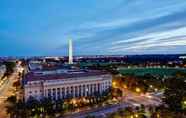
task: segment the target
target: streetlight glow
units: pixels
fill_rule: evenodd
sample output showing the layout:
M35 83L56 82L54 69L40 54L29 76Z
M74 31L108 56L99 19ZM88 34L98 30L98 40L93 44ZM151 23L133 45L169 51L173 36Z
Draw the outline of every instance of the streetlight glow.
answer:
M135 114L135 117L138 118L138 114Z
M186 105L186 101L182 102L185 104L183 105Z
M137 87L136 89L136 93L137 91L138 93L142 90L141 89Z
M127 85L123 85L124 88L127 89Z
M112 86L115 87L116 87L116 82L112 82Z

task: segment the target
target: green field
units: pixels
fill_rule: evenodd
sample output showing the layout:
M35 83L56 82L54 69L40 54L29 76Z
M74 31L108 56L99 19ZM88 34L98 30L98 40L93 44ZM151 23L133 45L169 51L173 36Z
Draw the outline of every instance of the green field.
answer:
M120 68L119 71L121 74L126 75L134 74L135 75L140 75L138 76L148 74L163 76L165 75L168 76L174 75L176 72L185 72L186 74L186 69L184 68Z
M114 64L120 64L118 62L114 62L110 63L106 62L80 62L79 65L80 63L80 67L83 67L97 65L102 66L105 67L103 66L108 66Z

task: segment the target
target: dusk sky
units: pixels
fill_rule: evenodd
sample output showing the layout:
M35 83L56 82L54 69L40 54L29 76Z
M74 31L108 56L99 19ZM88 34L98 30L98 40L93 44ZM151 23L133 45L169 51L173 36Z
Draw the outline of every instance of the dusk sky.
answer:
M0 56L42 56L46 55L57 56L66 55L68 51L68 39L72 39L74 46L74 55L88 55L119 54L159 54L186 53L186 0L0 0Z

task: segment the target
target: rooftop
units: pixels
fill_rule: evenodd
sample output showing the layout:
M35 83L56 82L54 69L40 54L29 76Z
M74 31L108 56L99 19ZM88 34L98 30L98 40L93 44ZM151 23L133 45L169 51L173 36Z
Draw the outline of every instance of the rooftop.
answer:
M26 75L24 80L26 81L24 82L32 81L45 80L49 80L64 79L70 78L81 77L92 76L101 75L108 74L108 72L95 70L78 70L80 71L76 70L68 70L67 72L54 74L43 74L35 73L34 71L32 72L27 73L27 75Z

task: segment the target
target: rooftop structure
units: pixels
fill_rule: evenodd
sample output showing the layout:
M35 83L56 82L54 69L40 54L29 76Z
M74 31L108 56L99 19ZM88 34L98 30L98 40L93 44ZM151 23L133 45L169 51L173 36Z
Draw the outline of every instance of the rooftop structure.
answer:
M65 79L77 77L82 77L95 76L99 75L108 74L108 73L104 71L90 70L75 70L59 69L61 70L45 71L33 71L28 73L25 77L25 82L32 81L39 81L52 80Z

